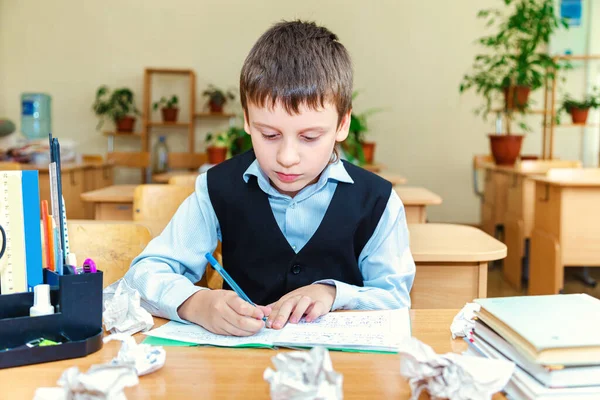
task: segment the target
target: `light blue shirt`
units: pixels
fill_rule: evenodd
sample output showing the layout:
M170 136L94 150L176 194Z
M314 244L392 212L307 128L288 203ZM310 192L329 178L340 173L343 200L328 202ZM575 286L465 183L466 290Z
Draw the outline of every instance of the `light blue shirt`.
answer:
M194 285L204 274L207 262L204 254L214 252L221 235L219 223L209 198L206 174L201 174L196 181L195 193L184 201L162 233L151 241L141 254L133 262L124 278L130 286L140 293L143 306L154 315L183 322L177 312L178 307L196 291L206 289ZM336 296L332 309L390 309L410 307L409 293L414 280L415 266L409 247L409 238L403 205L393 188L386 207L372 236L368 241L359 256L358 264L365 285L361 287L334 280L325 280L314 282L336 285ZM256 175L259 187L267 194L277 223L290 245L297 253L304 247L320 225L339 182L354 183L341 161L329 165L322 173L317 183L305 187L294 198L277 192L255 160L244 173L243 179L248 182L250 175Z

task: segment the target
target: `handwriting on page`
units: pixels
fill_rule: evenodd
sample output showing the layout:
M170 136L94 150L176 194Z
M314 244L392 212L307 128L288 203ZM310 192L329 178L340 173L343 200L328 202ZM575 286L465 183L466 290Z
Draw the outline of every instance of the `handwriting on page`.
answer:
M372 315L365 313L351 313L353 315L345 316L343 314L351 314L349 313L340 313L336 314L327 314L319 318L312 322L306 322L303 318L297 325L307 325L307 327L316 326L320 329L325 328L352 328L387 329L389 326L389 318L388 318L382 314Z
M174 322L170 322L148 333L152 336L192 343L213 345L220 346L237 346L249 344L271 344L275 339L279 332L268 329L263 329L259 332L251 337L243 338L219 335L210 332L197 325L191 325Z

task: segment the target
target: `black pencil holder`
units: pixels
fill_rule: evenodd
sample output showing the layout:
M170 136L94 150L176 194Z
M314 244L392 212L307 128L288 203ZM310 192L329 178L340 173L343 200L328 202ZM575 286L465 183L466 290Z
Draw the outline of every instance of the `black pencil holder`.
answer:
M0 295L0 368L6 368L73 358L83 357L101 349L103 333L102 326L102 272L71 275L60 275L48 270L44 270L44 283L49 284L51 303L55 309L55 314L50 315L30 317L29 311L34 302L34 292ZM22 346L38 337L62 343L57 345L33 347Z

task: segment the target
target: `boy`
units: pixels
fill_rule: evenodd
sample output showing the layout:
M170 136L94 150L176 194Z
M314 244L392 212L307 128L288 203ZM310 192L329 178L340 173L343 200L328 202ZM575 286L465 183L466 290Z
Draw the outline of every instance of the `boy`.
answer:
M312 23L296 21L278 23L261 36L250 52L241 71L240 94L245 120L245 130L252 138L253 150L219 164L197 178L195 193L182 204L167 227L133 262L124 279L140 292L144 307L157 316L195 323L214 333L241 336L252 335L264 327L263 316L268 316L267 326L280 330L287 322L296 323L304 316L308 322L335 309L377 309L410 307L409 293L414 279L415 267L408 245L408 234L403 206L390 183L360 168L339 160L335 146L348 136L350 122L353 73L349 54L333 33ZM231 290L211 290L194 286L204 273L206 265L205 253L214 251L219 239L222 243L223 266L258 307L246 303Z

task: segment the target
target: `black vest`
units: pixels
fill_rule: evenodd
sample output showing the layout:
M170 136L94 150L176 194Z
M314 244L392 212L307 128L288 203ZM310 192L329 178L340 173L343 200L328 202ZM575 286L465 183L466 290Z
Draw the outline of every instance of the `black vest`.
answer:
M358 257L375 230L388 202L391 191L391 183L372 173L344 161L344 166L355 183L339 182L328 208L318 228L303 248L296 254L281 231L273 214L267 195L260 189L256 177L251 176L247 184L242 175L256 158L252 150L228 160L208 170L207 179L209 197L219 222L222 235L223 266L235 281L255 304L266 305L276 301L289 292L322 279L332 279L363 287L363 278L358 267ZM225 282L224 289L231 289Z

